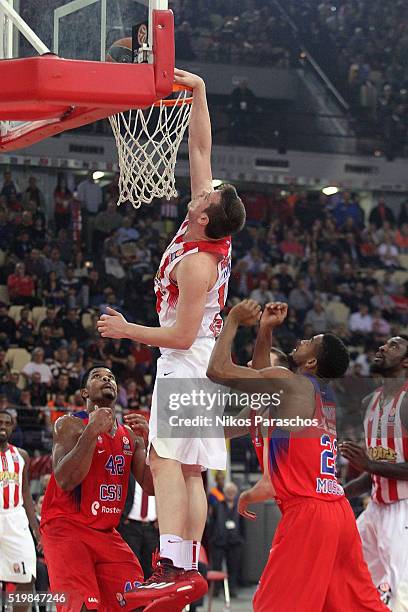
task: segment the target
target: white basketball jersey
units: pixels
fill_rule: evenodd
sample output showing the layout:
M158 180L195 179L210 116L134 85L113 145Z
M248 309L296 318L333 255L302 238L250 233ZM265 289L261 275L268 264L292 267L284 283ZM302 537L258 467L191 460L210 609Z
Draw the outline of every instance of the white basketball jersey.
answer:
M408 383L406 383L395 396L395 397L382 407L380 403L383 392L382 387L375 391L368 407L364 423L367 448L371 459L377 461L386 461L392 463L408 462L408 434L401 421L400 410L402 402L408 391ZM372 500L380 504L387 504L408 498L408 481L385 478L377 475L372 475L373 486L372 493Z
M217 279L213 287L207 294L204 314L197 338L217 337L222 330L222 320L220 313L224 306L226 300L231 269L231 238L227 237L216 241L194 241L184 242L183 238L188 228L187 218L183 223L172 241L163 254L155 279L156 306L161 327L170 327L176 323L176 311L179 294L178 286L170 277L172 270L183 258L195 253L204 252L214 254L219 258Z
M0 452L0 514L20 507L23 503L22 491L23 473L25 462L23 457L13 445L9 444L6 452Z

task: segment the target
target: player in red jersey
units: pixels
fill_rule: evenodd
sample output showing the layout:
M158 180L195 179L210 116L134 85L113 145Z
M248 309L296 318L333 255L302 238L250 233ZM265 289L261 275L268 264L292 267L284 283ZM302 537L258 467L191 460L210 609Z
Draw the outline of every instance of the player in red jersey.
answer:
M160 558L153 576L133 594L133 601L143 605L145 596L154 595L158 598L165 596L174 597L180 593L186 604L198 597L208 585L197 572L200 544L207 517L207 501L201 472L207 469L224 470L226 466L226 447L224 438L180 437L166 435L159 429L169 388L165 381L173 379L173 385L179 380L181 393L191 390L192 380L204 379L213 346L222 326L220 312L225 304L231 267L231 234L239 231L245 223L245 208L234 187L226 186L215 192L213 188L211 165L211 127L204 82L201 78L180 70L175 70L175 82L193 89L193 103L189 131L189 153L191 188L191 198L186 219L164 253L154 281L160 327L150 327L128 323L121 314L109 308L98 322L98 329L103 337L124 338L160 347L161 356L158 360L156 382L153 394L149 430L149 461L153 475L160 533ZM159 406L160 397L165 399Z
M143 581L143 573L137 558L116 530L125 503L130 472L132 471L137 481L150 495L154 492L149 468L145 465L146 451L143 435L147 433L147 422L140 415L127 415L125 425L119 425L115 419L115 406L117 395L117 383L111 370L103 366L95 366L86 372L83 379L81 393L86 402L86 411L61 417L54 423L53 472L43 500L41 519L41 534L52 592L67 594L67 602L56 607L63 612L131 610L124 601L122 594Z
M264 476L254 488L241 496L240 509L244 515L255 518L247 509L248 504L274 497L282 510L282 518L274 538L269 558L254 598L254 611L259 612L289 610L293 612L336 612L340 609L362 612L388 610L380 600L363 558L361 543L352 510L336 477L335 469L336 455L335 405L331 396L327 380L344 375L350 358L342 341L332 334L324 334L299 342L291 357L298 374L281 367L270 367L270 348L272 341L272 329L283 322L287 314L287 304L268 304L262 317L251 369L235 365L231 358L231 348L239 325L255 325L261 317L261 309L255 302L246 300L232 309L211 357L208 374L212 380L249 393L268 393L270 398L269 414L265 419L268 441L264 450Z

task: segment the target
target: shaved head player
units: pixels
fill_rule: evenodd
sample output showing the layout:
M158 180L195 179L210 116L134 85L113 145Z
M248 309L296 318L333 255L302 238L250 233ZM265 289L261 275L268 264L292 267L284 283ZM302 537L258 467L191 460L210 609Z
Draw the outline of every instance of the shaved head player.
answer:
M145 465L146 451L143 435L147 433L147 424L142 416L128 414L125 425L119 425L115 418L115 407L117 396L117 383L111 370L103 366L94 366L85 373L81 386L81 395L86 401L86 411L61 417L54 423L53 472L43 500L41 519L42 539L52 592L67 594L67 601L56 607L62 612L131 610L123 600L122 593L143 581L143 573L137 558L116 530L125 504L130 471L149 495L154 492L149 468Z
M365 438L366 448L350 441L344 442L340 447L341 452L355 468L363 472L359 477L345 486L346 495L350 498L371 490L372 499L367 508L358 518L357 522L363 545L364 555L375 584L386 591L388 585L390 589L392 610L396 612L407 612L408 608L408 336L401 335L390 338L379 348L371 368L372 374L378 374L383 378L382 385L374 392L363 400Z
M160 327L154 328L130 324L118 313L109 308L98 323L98 328L103 337L124 338L160 347L162 355L157 364L157 375L152 404L149 431L150 450L149 457L154 483L160 534L160 559L156 571L139 592L139 599L133 599L142 606L146 592L156 597L184 595L185 604L208 587L196 570L200 544L207 516L207 502L201 474L203 469L225 470L226 466L225 439L187 439L160 437L158 430L158 385L161 379L204 378L213 346L222 326L220 314L225 302L231 266L231 234L240 230L245 223L245 209L234 188L229 185L215 192L212 185L211 156L211 128L204 81L197 76L180 70L175 70L175 82L181 85L191 87L193 91L193 103L189 132L189 154L192 198L186 219L163 255L155 281L155 288Z
M291 356L296 373L282 367L270 367L270 349L272 341L272 329L283 323L287 315L287 305L282 303L268 304L262 316L252 367L246 368L235 365L231 358L232 344L239 325L255 325L261 317L261 308L251 300L246 300L232 309L212 354L208 371L209 378L219 383L248 392L279 393L280 401L269 409L268 418L282 419L282 424L267 424L264 454L264 475L258 485L240 497L240 512L251 519L251 514L247 510L247 505L274 497L282 510L282 517L273 541L270 555L254 598L254 612L269 612L273 610L312 610L316 612L336 612L341 609L357 612L384 612L388 609L381 603L363 558L361 543L352 510L336 477L336 434L335 407L328 383L331 378L342 376L346 371L349 361L347 350L339 338L331 334L320 334L309 340L300 341Z

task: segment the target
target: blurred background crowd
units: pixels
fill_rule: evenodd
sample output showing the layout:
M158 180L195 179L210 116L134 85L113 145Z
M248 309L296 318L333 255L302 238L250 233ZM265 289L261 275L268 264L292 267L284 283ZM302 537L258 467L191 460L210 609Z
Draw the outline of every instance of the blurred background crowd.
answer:
M130 410L149 410L156 356L154 349L127 341L109 341L98 336L95 321L108 305L119 310L132 321L152 325L157 325L153 288L153 280L163 250L186 213L187 195L135 211L131 206L116 208L117 176L102 186L89 174L70 191L63 175L58 176L54 194L42 194L33 175L21 189L6 170L0 192L0 407L16 408L16 442L33 451L39 448L49 449L51 424L63 411L83 409L83 403L79 391L80 374L92 363L101 362L112 368L119 382L118 414ZM329 197L317 192L301 192L294 188L269 192L242 192L248 218L246 227L234 240L234 257L227 309L238 300L249 297L264 305L270 301L286 301L290 305L287 321L275 334L275 344L287 353L292 350L298 338L308 338L319 332L334 331L349 345L353 359L350 371L354 376L368 376L370 356L388 336L406 331L408 324L408 209L406 200L392 209L380 195L370 210L364 210L356 194L345 192ZM244 329L239 333L235 348L235 360L245 365L251 358L255 331ZM53 201L52 215L46 216L45 201L51 197Z
M349 105L349 121L356 133L365 136L379 136L400 152L406 150L408 127L408 5L402 0L398 0L390 4L377 0L287 0L283 3L279 0L200 0L194 3L183 0L173 0L176 17L176 47L178 60L194 60L282 68L301 68L309 52Z

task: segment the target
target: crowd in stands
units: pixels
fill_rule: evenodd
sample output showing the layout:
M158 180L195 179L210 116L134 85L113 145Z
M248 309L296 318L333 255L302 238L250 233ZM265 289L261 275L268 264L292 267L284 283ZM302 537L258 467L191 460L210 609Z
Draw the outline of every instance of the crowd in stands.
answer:
M320 64L333 80L351 105L356 117L376 126L379 134L384 137L386 142L393 144L395 154L403 152L407 144L408 126L408 65L406 59L408 47L408 7L404 1L386 2L379 0L360 0L356 3L352 0L322 1L312 0L305 2L291 0L285 3L285 9L299 29L299 35Z
M126 341L109 341L99 337L94 324L107 305L117 308L133 321L153 325L157 324L153 288L153 279L163 250L185 213L187 198L155 204L136 211L131 206L116 208L117 176L103 188L88 175L72 193L60 176L56 184L52 219L46 218L45 196L37 186L35 177L31 177L28 186L20 190L10 172L5 172L0 194L0 237L2 264L0 268L1 301L0 310L0 405L9 407L18 406L16 435L30 451L49 443L50 426L58 416L68 410L83 410L83 402L79 390L81 373L92 363L103 362L112 368L119 381L118 412L134 409L149 410L156 354L148 347ZM285 324L276 331L275 342L285 351L290 351L298 338L330 330L339 334L352 349L354 374L364 376L369 372L369 355L388 336L408 327L408 206L406 200L395 213L382 197L367 215L361 207L356 194L345 193L329 198L315 192L302 192L292 188L287 193L277 189L272 194L243 193L248 219L246 227L234 240L234 260L227 306L249 296L263 305L269 301L280 300L289 302L289 315ZM235 357L242 364L250 360L253 346L253 332L245 328L238 337Z
M287 68L296 65L300 47L305 46L350 104L357 133L366 136L378 136L386 143L385 152L390 157L406 152L408 132L408 65L406 60L408 49L408 6L403 0L392 2L361 0L357 2L350 0L288 0L284 2L270 2L266 0L242 0L238 2L227 0L200 0L193 5L185 0L173 0L176 18L176 50L179 59Z
M54 193L42 193L34 176L20 189L10 171L6 171L0 189L0 408L12 411L16 425L11 442L28 450L33 458L30 467L31 486L40 516L44 489L51 467L52 425L60 415L85 410L80 390L81 375L91 364L102 363L113 369L119 385L117 415L119 419L128 411L141 411L148 417L157 353L148 347L127 341L102 339L96 331L96 320L108 304L118 309L131 321L157 325L152 282L162 253L185 214L189 195L136 210L129 206L116 207L118 176L102 187L89 175L71 190L62 175L57 178ZM277 189L272 193L242 192L247 212L247 226L233 241L233 266L226 312L238 300L249 297L263 305L276 300L289 302L289 315L284 325L276 330L273 342L286 352L292 350L297 339L331 330L339 334L350 347L352 363L337 392L344 404L359 412L359 398L366 394L370 363L376 349L389 335L404 332L408 324L408 199L395 211L382 196L368 213L360 206L357 194L344 192L331 199L316 192L303 192L291 186L287 192ZM213 569L222 569L223 558L227 562L232 596L239 589L240 553L244 539L242 524L237 512L238 488L233 484L211 491L207 540ZM252 357L255 329L241 328L234 349L234 360L245 365ZM237 463L243 455L247 472L258 469L251 443L246 438L232 441L232 457ZM39 558L37 589L46 590L47 576L44 564ZM345 464L341 466L343 480L352 476ZM346 420L343 430L351 431L355 421ZM362 500L354 500L356 514L361 511ZM234 530L225 529L226 521L234 521ZM53 200L52 215L44 202Z
M170 0L170 5L174 10L176 21L176 52L178 60L194 60L221 63L228 63L289 68L291 61L291 51L288 43L290 35L290 25L282 18L270 2L244 0L233 2L229 0L202 0L192 3L187 0Z

